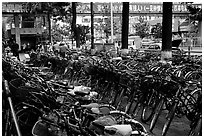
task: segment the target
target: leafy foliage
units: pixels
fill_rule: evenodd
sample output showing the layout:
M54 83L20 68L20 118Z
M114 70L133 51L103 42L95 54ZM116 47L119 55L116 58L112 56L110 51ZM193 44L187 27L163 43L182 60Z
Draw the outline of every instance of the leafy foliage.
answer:
M190 15L191 20L202 21L202 9L194 6L192 4L188 4L187 7L188 11L190 12L191 16Z
M153 34L155 38L162 38L162 24L161 23L157 23L156 26L155 24L151 30L152 35Z
M51 32L52 30L52 35L53 41L62 41L63 37L66 36L70 36L70 32L71 30L70 25L66 23L61 22L60 21L61 25L59 23L55 22L56 23L53 23L52 28Z
M24 2L23 4L23 8L27 10L26 11L29 13L32 13L37 15L38 14L48 13L52 15L52 17L56 17L54 18L60 20L64 20L68 18L69 18L71 12L69 11L71 11L71 7L69 2Z
M79 36L80 40L79 38L79 44L81 45L86 43L86 40L90 39L88 36L88 35L90 32L90 27L88 26L81 25L77 25L76 27L76 31ZM72 35L72 36L76 41L76 38L77 40L76 35Z
M90 33L90 27L89 26L85 26L79 25L78 28L80 31L80 44L85 44L87 39L89 39L87 35L88 34Z
M136 31L135 35L140 36L140 38L143 38L149 35L149 33L150 29L148 28L150 28L148 23L146 20L145 22L143 18L139 18L138 22L139 20L139 22L134 24L133 27L133 29L134 27Z
M97 21L99 25L97 25L96 24L95 29L100 32L104 32L105 34L106 41L108 41L108 39L111 34L111 20L110 13L111 11L109 6L108 5L104 5L102 9L101 10L103 14L103 16L104 18L100 20L100 19ZM119 34L121 34L121 28L122 26L121 21L116 18L114 19L113 20L113 33L114 35Z

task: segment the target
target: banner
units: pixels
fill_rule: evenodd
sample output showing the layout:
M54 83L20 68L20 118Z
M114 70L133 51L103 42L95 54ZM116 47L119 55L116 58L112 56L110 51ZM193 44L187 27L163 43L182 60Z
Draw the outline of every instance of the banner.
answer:
M129 12L132 13L162 13L163 9L163 4L161 3L130 3L129 6ZM94 3L93 6L94 13L110 13L110 3ZM186 5L182 4L173 4L172 11L173 9L173 13L189 13L186 7ZM90 3L82 3L77 6L77 13L90 13ZM113 3L113 12L116 13L122 13L122 3ZM203 5L199 4L193 4L195 7L202 8L201 6Z

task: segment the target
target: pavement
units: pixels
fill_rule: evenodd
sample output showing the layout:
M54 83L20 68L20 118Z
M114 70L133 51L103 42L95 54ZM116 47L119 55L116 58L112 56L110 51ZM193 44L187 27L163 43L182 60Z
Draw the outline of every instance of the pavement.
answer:
M166 136L188 136L188 134L190 130L190 121L184 116L177 116L175 115L170 125L168 132L167 132ZM134 118L136 120L143 124L143 125L146 129L147 130L149 135L152 136L162 136L162 130L164 125L166 121L166 116L168 112L167 110L162 110L162 111L153 130L152 132L149 131L149 127L150 127L151 120L146 123L143 123L141 120L141 116L142 108L138 108L138 110L139 110ZM120 108L123 112L125 108L126 103L127 105L127 100L122 100L123 102L121 104ZM131 112L134 106L134 102L133 105L131 108L130 112ZM124 97L123 99L125 99Z
M190 55L202 55L202 47L192 47L190 50ZM186 52L188 53L186 53L188 56L189 49L188 51L188 47L181 47L181 49L182 49Z
M202 47L192 47L190 50L190 55L202 55ZM178 47L180 48L186 52L186 55L188 55L188 50L189 52L188 47ZM144 48L141 48L140 51L144 52L144 51L148 49ZM156 51L160 51L158 50L153 50Z
M184 116L181 117L175 116L172 122L171 123L171 124L167 133L166 136L188 136L188 134L190 130L190 121ZM159 117L159 118L156 124L154 130L153 128L152 134L149 130L149 128L151 121L150 119L150 121L146 123L142 123L141 118L140 120L141 116L141 110L136 117L135 118L135 119L143 124L148 132L149 132L150 135L157 136L162 136L162 132L163 126L166 120L165 118L167 113L168 112L163 111Z

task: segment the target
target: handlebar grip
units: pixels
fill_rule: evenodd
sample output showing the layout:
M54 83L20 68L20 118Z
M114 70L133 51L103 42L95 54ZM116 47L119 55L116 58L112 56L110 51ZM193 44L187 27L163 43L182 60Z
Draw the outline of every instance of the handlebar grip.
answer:
M51 119L47 117L43 116L41 116L41 119L51 123L53 123L55 122Z
M43 116L41 116L41 119L47 122L52 124L52 125L57 127L61 126L65 126L65 124L63 123L58 123L51 119L47 117Z
M5 93L7 97L11 97L11 93L9 88L8 81L6 80L4 80L5 92Z

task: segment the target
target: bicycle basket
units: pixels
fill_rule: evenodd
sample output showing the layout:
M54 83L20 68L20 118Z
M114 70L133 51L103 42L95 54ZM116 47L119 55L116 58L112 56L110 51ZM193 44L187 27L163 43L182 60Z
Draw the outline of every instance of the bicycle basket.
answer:
M64 131L66 130L61 129L60 126L55 125L44 121L42 120L38 120L35 124L32 129L32 135L35 136L65 136L68 134Z
M98 134L104 135L103 134L103 130L102 125L103 127L107 126L116 125L117 123L115 119L116 118L111 117L113 116L108 115L107 116L103 116L98 118L99 119L94 120L89 127L89 129L94 131Z
M170 98L175 95L178 89L179 89L178 85L175 85L175 83L169 82L168 83L164 83L159 87L159 91L164 94L168 97Z
M25 86L25 81L22 81L24 80L18 78L18 79L11 80L9 83L9 86L11 87L9 87L12 94L15 98L18 98L22 100L30 93L28 92L34 91L38 91L38 89L28 86Z
M126 74L122 75L120 77L119 83L125 86L129 86L131 83L131 79L129 77L128 78Z

